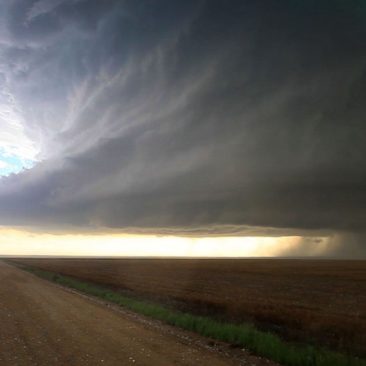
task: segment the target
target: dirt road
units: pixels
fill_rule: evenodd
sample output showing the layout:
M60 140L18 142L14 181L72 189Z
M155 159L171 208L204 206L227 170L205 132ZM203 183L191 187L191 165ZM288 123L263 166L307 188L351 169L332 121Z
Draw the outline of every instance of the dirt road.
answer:
M253 259L209 259L187 258L183 259L151 258L66 258L16 259L19 263L120 289L126 293L168 305L180 310L217 317L238 322L254 322L261 328L277 332L285 338L306 343L311 339L314 343L353 354L366 355L366 261L347 260Z
M347 260L293 259L246 259L152 258L31 258L15 260L19 263L120 289L127 294L131 293L143 299L148 299L168 305L180 310L217 317L238 322L253 322L263 329L267 329L278 333L285 338L306 343L310 340L316 344L348 353L366 356L366 261Z
M169 334L163 325L153 326L147 322L109 307L102 303L71 292L0 261L0 366L31 365L48 366L57 365L74 366L85 365L184 365L237 365L241 362L199 345L181 332L180 336ZM259 365L266 361L258 359L258 363L252 358L242 363Z

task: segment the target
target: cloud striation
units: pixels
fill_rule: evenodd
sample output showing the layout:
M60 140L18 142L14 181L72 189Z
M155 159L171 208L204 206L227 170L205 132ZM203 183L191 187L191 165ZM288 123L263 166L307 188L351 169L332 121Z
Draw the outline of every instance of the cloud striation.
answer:
M76 230L115 229L142 232L208 235L258 233L323 233L364 238L366 215L366 6L360 0L282 1L174 1L14 0L0 4L0 114L1 130L9 133L0 132L0 147L35 162L34 168L0 179L0 224L5 225L20 225L46 229L69 228Z

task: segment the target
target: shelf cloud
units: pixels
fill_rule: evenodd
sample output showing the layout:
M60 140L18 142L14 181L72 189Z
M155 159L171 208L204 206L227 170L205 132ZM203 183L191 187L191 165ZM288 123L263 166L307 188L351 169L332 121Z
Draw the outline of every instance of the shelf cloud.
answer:
M185 235L245 235L253 232L257 235L298 233L302 235L333 235L361 243L356 252L366 253L365 233L366 211L366 46L366 8L363 1L196 1L151 1L15 0L0 4L0 146L7 154L32 162L34 167L0 178L0 224L55 230L114 230ZM347 253L347 242L336 253ZM356 244L349 244L349 250L353 251Z

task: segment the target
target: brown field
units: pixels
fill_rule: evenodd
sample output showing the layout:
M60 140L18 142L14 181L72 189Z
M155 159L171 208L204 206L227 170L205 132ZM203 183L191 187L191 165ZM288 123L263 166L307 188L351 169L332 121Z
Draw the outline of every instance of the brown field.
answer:
M17 268L0 261L0 366L83 366L92 365L115 366L128 365L151 366L155 365L168 366L236 366L243 365L274 366L277 364L236 349L232 349L225 345L211 345L203 338L142 317L114 306L106 306L103 302L88 296L80 296L74 292L63 289Z
M250 321L262 328L277 332L287 339L309 342L362 355L366 355L366 261L306 260L274 259L28 259L16 261L43 269L69 275L95 283L103 284L133 296L160 302L176 308L237 322Z

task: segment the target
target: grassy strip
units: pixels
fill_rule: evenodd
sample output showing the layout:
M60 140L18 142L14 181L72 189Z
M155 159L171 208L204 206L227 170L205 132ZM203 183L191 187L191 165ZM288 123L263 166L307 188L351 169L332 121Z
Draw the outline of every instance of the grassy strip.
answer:
M117 304L135 312L160 320L172 325L215 339L244 347L256 354L267 358L277 362L283 365L294 366L366 366L366 361L339 353L324 349L307 346L288 343L280 339L277 335L257 330L251 325L243 324L239 325L227 323L223 323L207 317L198 316L169 309L160 305L133 299L120 294L102 286L92 284L70 277L34 268L26 267L22 266L22 268L40 277L108 301Z

